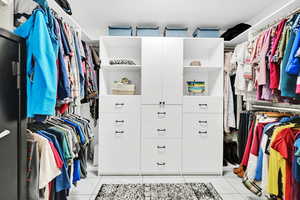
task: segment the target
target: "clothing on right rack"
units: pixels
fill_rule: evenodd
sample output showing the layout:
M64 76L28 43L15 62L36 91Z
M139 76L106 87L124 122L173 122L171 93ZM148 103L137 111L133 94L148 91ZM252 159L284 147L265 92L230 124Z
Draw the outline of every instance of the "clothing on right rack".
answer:
M252 115L251 125L248 132L247 142L244 151L242 160L240 165L246 169L243 179L244 185L252 192L259 196L265 195L276 199L293 200L299 200L300 184L300 159L300 148L299 144L300 140L300 117L288 113L266 112L253 112Z
M256 93L256 100L262 100L280 102L300 103L294 100L300 100L300 59L297 52L300 51L300 14L296 14L290 17L282 19L279 23L258 34L257 36L249 41L236 46L232 62L237 64L237 75L235 85L236 89L236 94L240 94L245 96L254 92Z

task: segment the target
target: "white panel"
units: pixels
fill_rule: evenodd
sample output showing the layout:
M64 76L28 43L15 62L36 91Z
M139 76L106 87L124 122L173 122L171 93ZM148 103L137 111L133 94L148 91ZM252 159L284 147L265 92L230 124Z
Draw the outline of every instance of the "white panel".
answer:
M125 96L127 95L110 95L108 96L100 96L100 112L103 113L135 113L140 112L140 96L135 96L131 95Z
M139 163L140 141L140 115L132 113L130 114L100 114L100 118L99 149L100 154L99 157L99 174L138 174L140 167Z
M223 111L223 97L210 97L204 96L200 97L194 96L186 96L185 98L184 96L183 111L185 113L222 113Z
M142 146L142 173L145 174L179 174L181 167L181 140L154 140L144 139Z
M163 60L164 60L162 51L163 47L163 38L143 38L142 41L142 97L142 104L159 104L162 100L162 76Z
M182 88L183 74L183 41L182 39L174 38L165 38L164 41L164 52L163 61L165 64L163 68L163 101L167 104L182 104L182 100L183 92Z
M223 144L223 140L222 115L212 115L184 114L183 143L182 152L183 150L183 173L190 174L222 174Z
M142 133L144 138L181 138L182 126L182 106L169 105L161 107L157 105L153 106L147 105L146 106L142 106Z

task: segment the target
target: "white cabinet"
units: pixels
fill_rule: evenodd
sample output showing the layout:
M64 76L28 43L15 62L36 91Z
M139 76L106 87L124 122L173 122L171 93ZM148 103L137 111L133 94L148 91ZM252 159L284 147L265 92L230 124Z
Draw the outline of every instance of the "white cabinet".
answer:
M159 104L160 102L164 102L164 104L182 104L182 95L183 91L182 87L183 73L183 43L182 39L174 38L142 38L142 61L143 65L142 70L142 104Z
M173 38L151 37L100 37L100 58L102 62L100 73L100 98L99 157L99 174L110 175L155 175L204 174L222 174L223 138L223 67L224 47L223 40L219 38ZM112 89L115 81L126 78L136 87L135 95L113 95ZM133 61L137 65L111 65L110 61L115 59L124 59ZM198 88L191 90L191 82L198 83L206 90L201 94L195 92ZM200 61L201 66L189 66L194 61Z

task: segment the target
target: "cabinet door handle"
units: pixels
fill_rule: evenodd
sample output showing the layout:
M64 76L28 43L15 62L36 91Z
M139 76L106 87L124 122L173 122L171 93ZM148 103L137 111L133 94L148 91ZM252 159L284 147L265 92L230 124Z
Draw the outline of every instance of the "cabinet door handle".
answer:
M202 134L205 135L203 134L208 134L208 132L206 131L198 131L198 133L202 135Z
M166 129L157 129L158 132L166 132Z
M119 108L124 106L126 104L124 103L115 103L115 107L118 107Z
M166 149L166 146L157 146L157 149Z
M157 166L165 166L167 164L164 162L157 162L157 164L156 162Z
M11 133L9 130L5 130L1 132L0 135L0 139L4 138L5 137Z
M166 112L157 112L158 115L166 115Z
M115 131L116 134L123 134L125 132L123 131Z
M208 104L198 104L200 108L205 109L208 107Z

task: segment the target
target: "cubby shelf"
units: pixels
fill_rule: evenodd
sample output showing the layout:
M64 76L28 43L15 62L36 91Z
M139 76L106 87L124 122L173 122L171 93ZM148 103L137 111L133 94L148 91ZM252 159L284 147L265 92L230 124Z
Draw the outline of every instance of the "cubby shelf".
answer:
M141 70L142 66L140 65L104 65L106 66L101 66L101 69L105 71L136 71Z

